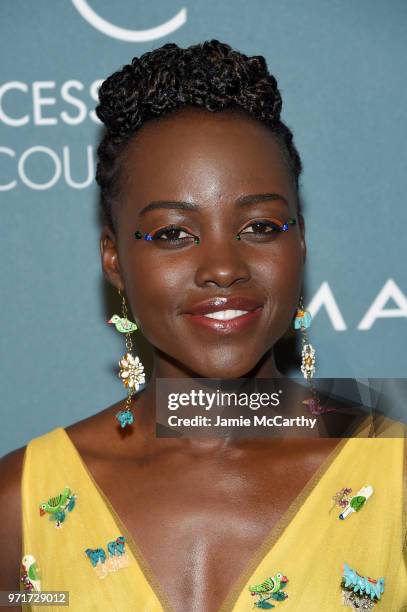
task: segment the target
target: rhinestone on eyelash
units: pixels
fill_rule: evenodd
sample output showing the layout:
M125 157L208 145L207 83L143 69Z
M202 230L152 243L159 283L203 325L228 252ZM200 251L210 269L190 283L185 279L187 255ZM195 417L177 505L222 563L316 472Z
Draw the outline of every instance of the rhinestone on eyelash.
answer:
M144 238L144 240L149 241L153 241L153 236L147 232L143 233L138 230L134 232L134 236L136 239L140 239ZM289 218L287 222L282 225L279 231L284 231L284 232L288 230L290 225L296 225L296 218ZM196 236L194 238L194 244L199 245L200 243L200 238ZM241 235L238 233L233 237L237 240L241 240Z
M151 241L153 240L153 236L151 234L147 233L143 233L137 230L137 231L134 232L134 236L136 239L140 239L144 238L144 240Z
M296 224L296 220L295 218L291 218L285 223L284 223L278 231L282 231L284 232L288 230L290 225L294 225ZM241 240L241 236L240 234L236 234L235 237L236 240Z

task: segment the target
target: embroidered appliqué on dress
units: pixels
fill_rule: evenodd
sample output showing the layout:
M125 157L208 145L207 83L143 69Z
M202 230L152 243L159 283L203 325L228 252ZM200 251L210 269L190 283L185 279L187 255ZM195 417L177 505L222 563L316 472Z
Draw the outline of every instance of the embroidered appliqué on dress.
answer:
M39 508L40 516L42 516L47 512L51 521L55 521L55 527L60 528L65 520L67 512L71 512L75 506L77 496L73 494L70 488L66 486L61 494L50 498L48 501L41 504Z
M30 554L26 554L22 559L20 571L20 579L23 584L24 590L29 592L36 591L41 591L41 584L39 578L39 569L36 560L34 556Z
M357 494L350 498L343 512L339 516L340 519L343 520L348 516L356 512L359 512L372 495L374 491L372 485L366 485L360 489Z
M122 536L118 536L115 540L107 543L108 556L103 548L92 549L88 548L84 551L91 562L96 575L101 579L106 577L108 573L115 572L122 568L127 567L131 564L130 558L125 550L125 538Z
M264 582L256 585L250 585L248 588L252 596L258 597L253 606L262 609L270 609L275 607L269 600L271 599L275 601L283 601L289 596L282 591L289 579L283 574L279 572L272 577L267 578Z
M342 588L342 599L343 605L358 610L371 610L380 598L384 591L384 578L374 579L362 576L348 566L345 562L343 565L343 575L341 584Z

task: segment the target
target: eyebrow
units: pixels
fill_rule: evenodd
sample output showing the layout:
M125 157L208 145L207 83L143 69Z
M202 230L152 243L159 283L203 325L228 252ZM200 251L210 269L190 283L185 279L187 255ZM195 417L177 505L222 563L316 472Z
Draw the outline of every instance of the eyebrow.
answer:
M158 209L177 209L193 211L199 210L199 205L190 202L180 201L171 201L159 200L151 202L140 211L139 216L145 215L147 212ZM280 201L289 206L288 200L282 195L275 193L267 193L263 194L256 194L241 196L235 200L235 206L243 207L267 201Z

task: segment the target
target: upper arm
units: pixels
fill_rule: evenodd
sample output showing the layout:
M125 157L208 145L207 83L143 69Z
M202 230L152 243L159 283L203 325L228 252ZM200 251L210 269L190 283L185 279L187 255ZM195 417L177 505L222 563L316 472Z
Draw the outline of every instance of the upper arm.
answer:
M20 591L20 571L22 540L21 484L22 471L25 448L19 448L0 459L0 540L1 544L0 565L0 590L15 591Z

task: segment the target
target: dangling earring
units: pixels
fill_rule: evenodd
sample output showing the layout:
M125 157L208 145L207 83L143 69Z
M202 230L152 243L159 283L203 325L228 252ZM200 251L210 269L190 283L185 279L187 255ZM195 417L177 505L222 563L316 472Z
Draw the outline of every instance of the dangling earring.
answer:
M309 380L315 375L315 350L308 340L307 332L306 330L310 327L312 320L311 314L304 309L303 300L301 295L294 321L294 328L297 330L301 330L302 334L302 358L301 371L306 379Z
M320 405L320 401L312 382L312 378L315 373L315 369L316 353L314 347L309 343L307 331L306 330L310 327L312 320L311 314L304 308L303 298L301 295L299 302L294 321L294 328L301 331L302 349L301 357L302 356L301 370L309 385L312 394L312 398L307 399L302 402L307 405L309 411L313 414L320 414L325 411Z
M128 392L128 396L126 400L126 408L118 412L116 416L122 428L128 424L132 424L134 420L133 414L130 409L132 395L138 390L140 385L145 383L145 378L144 367L139 358L132 355L133 346L132 344L131 333L138 329L137 325L128 319L128 315L126 301L119 288L118 292L122 300L122 317L116 314L112 316L108 323L115 324L116 330L121 333L125 333L126 353L119 362L120 370L118 375L121 379Z
M311 414L315 415L319 415L330 412L336 412L335 407L323 406L322 407L319 396L312 381L315 371L316 352L314 348L309 342L306 330L310 327L312 320L311 314L304 309L303 300L301 295L294 321L294 328L302 331L302 359L301 370L309 385L313 397L303 400L302 404L306 405Z

